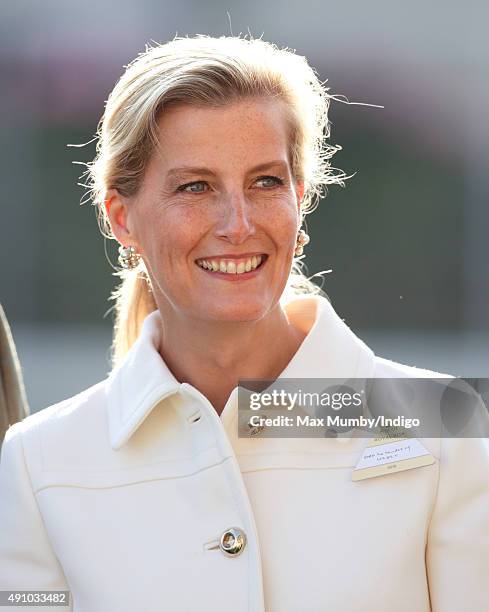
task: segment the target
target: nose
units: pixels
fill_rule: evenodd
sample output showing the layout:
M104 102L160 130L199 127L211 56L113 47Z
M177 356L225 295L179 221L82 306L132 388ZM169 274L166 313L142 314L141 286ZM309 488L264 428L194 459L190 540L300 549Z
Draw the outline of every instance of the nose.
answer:
M244 242L251 236L255 235L255 228L253 220L253 213L248 202L243 193L238 193L223 198L222 205L220 208L220 218L216 230L216 237L227 239L231 244L240 244Z

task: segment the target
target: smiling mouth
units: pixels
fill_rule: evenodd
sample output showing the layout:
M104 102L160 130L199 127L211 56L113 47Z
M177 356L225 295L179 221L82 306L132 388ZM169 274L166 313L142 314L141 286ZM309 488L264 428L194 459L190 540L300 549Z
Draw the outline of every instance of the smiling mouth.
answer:
M196 264L204 270L220 275L226 274L238 276L239 275L246 275L263 266L269 255L263 254L241 259L213 259L200 259L196 260Z

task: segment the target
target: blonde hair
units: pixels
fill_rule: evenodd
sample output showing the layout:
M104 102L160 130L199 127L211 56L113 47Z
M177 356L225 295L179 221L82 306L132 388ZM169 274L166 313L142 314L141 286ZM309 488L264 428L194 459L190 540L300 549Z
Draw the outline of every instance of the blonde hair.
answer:
M328 110L331 96L305 58L286 48L280 49L275 44L259 39L230 36L214 37L198 35L194 37L176 37L167 43L150 45L129 64L108 98L104 113L98 125L96 155L82 176L88 175L87 187L91 198L97 209L100 228L105 237L113 238L104 203L106 191L114 187L126 198L135 195L141 186L149 159L158 145L157 120L169 105L181 104L220 107L238 100L261 97L272 97L284 102L290 135L289 159L294 180L304 180L305 191L301 207L302 218L313 210L329 184L344 185L345 173L334 174L329 159L342 147L327 145L324 140L330 136ZM115 273L123 280L109 298L115 300L116 315L112 347L112 367L116 366L136 340L145 317L157 308L142 260L135 270L121 270ZM302 273L302 261L295 259L281 302L299 293L325 293Z

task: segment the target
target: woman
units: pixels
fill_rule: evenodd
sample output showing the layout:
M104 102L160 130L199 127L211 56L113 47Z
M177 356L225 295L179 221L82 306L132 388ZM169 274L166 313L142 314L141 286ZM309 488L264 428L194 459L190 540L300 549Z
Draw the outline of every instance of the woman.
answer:
M301 275L296 263L308 239L300 224L323 186L343 181L328 164L335 148L325 147L329 95L305 59L262 40L200 37L178 39L149 49L130 64L109 97L100 129L97 157L88 170L93 195L108 234L120 243L123 282L118 292L112 373L98 384L11 427L4 443L0 486L1 500L0 589L70 590L70 609L80 612L171 611L429 611L486 610L489 450L482 439L424 440L434 460L430 465L356 482L350 477L367 441L359 439L269 439L256 427L252 437L237 437L237 400L239 379L412 377L437 375L378 358L343 322L326 299Z

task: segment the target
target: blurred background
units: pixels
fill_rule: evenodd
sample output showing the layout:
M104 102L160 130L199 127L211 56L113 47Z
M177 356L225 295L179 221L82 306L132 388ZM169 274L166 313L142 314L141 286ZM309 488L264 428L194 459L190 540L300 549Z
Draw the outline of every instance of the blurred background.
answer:
M308 59L335 95L353 103L331 102L331 143L343 147L332 159L333 166L354 175L343 188L331 185L327 196L306 222L312 241L305 250L309 274L331 269L322 285L340 316L379 355L413 365L466 377L489 377L489 208L489 41L486 30L489 8L486 0L462 3L448 0L398 2L390 0L250 2L216 0L171 2L164 0L86 2L4 0L0 6L1 149L1 300L17 347L32 413L80 391L107 376L113 317L108 299L115 282L112 265L117 261L115 243L105 242L99 232L93 205L80 203L86 191L77 184L85 167L72 163L89 161L95 156L95 142L77 149L66 145L92 141L108 95L127 64L151 41L164 42L177 35L248 33L293 49Z

